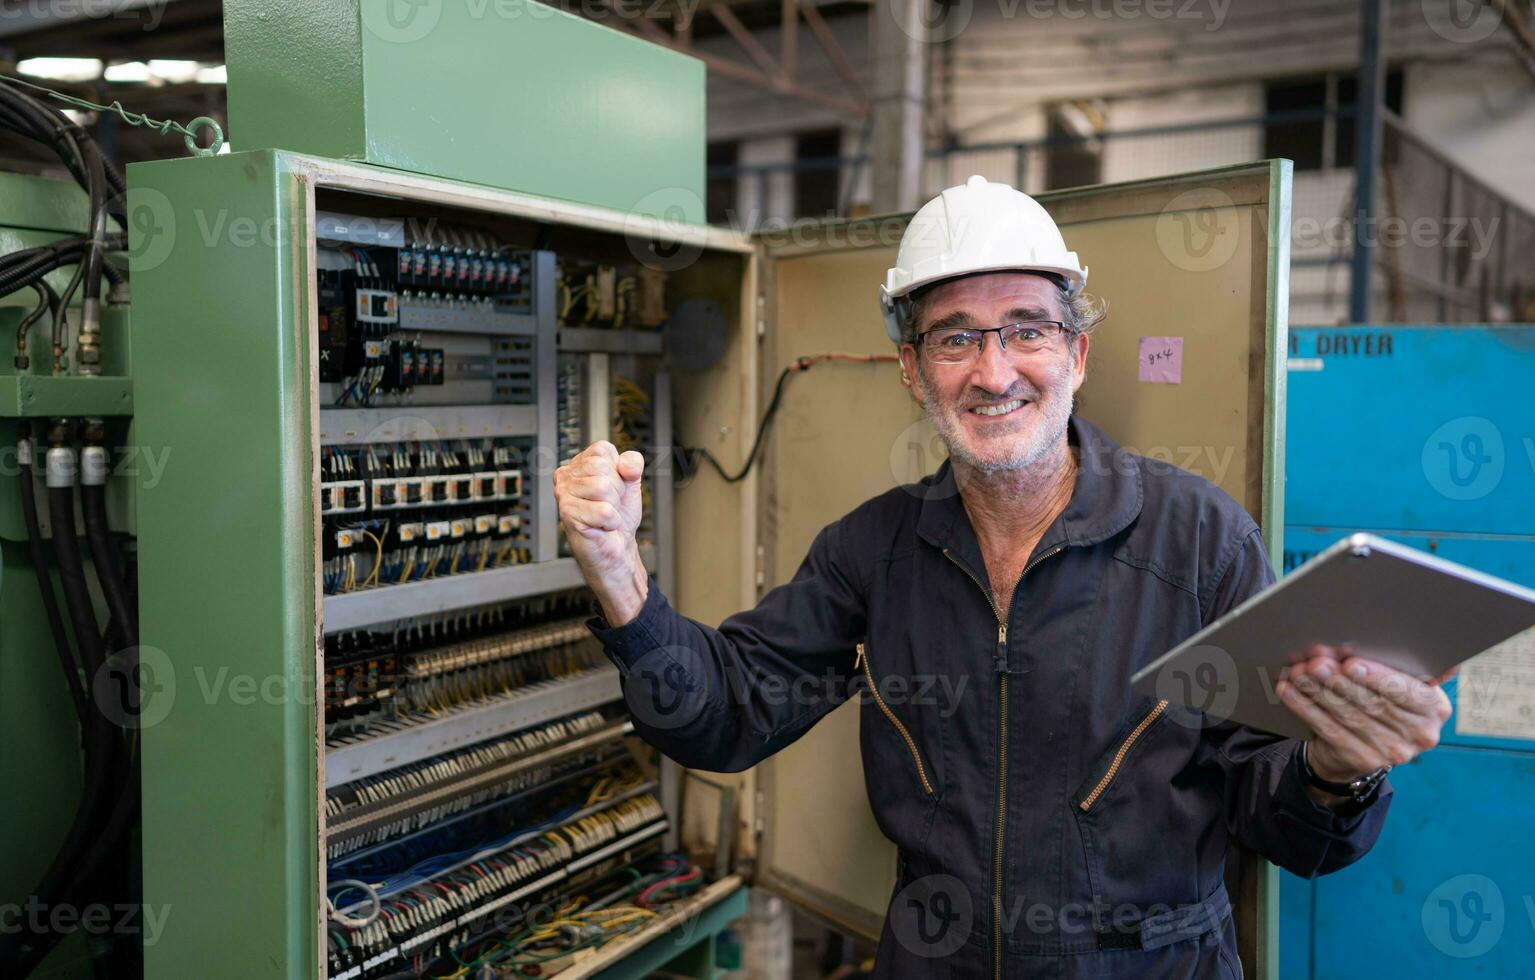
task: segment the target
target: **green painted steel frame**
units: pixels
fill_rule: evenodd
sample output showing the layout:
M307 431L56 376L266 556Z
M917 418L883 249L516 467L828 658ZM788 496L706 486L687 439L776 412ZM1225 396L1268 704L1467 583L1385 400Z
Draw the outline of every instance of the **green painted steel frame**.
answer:
M1288 331L1293 178L1293 162L1284 158L1268 161L1270 181L1267 232L1267 375L1265 389L1265 422L1264 505L1262 532L1275 572L1283 573ZM1258 980L1276 980L1279 976L1279 869L1266 861L1258 861L1255 871L1244 885L1256 905L1256 920L1261 926L1255 931L1253 953Z
M315 543L317 464L307 307L306 190L284 155L264 151L213 158L163 161L130 166L138 438L170 450L160 483L139 493L141 635L149 666L143 711L143 840L145 904L166 910L164 933L144 951L147 976L313 976L320 972L318 893L317 554Z

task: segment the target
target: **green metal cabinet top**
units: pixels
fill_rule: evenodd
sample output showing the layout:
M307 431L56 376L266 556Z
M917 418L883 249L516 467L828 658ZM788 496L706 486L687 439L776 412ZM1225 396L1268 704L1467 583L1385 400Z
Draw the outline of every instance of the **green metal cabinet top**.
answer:
M301 4L273 4L268 0L224 0L230 136L237 149L282 149L349 160L698 224L704 223L705 71L703 62L532 0L308 0Z

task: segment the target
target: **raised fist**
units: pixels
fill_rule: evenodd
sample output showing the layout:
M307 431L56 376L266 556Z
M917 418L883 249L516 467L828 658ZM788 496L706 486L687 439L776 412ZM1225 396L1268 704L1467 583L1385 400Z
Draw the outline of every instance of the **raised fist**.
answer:
M638 600L642 605L647 580L635 538L642 516L641 493L644 459L638 451L619 453L612 443L598 440L554 472L555 499L571 551L614 626L638 613L634 592L638 589Z

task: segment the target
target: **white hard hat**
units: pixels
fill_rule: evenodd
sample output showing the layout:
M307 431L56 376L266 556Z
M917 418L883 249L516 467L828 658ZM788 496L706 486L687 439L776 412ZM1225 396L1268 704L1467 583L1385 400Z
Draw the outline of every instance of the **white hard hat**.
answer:
M977 174L959 186L946 189L916 212L904 232L895 266L889 270L879 293L888 333L893 342L900 343L904 298L917 289L947 279L974 273L1011 270L1047 273L1060 276L1073 296L1086 285L1088 270L1079 263L1076 253L1067 250L1061 233L1047 211L1031 197L1006 184L990 182Z

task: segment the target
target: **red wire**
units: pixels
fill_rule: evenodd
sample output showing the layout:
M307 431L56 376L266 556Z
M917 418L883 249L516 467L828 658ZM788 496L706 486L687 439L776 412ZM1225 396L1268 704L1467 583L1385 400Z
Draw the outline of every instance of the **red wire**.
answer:
M668 887L691 882L700 879L702 875L701 869L695 867L684 874L663 880L650 886L640 893L636 900L636 904L642 907L647 907L649 902L655 893Z

